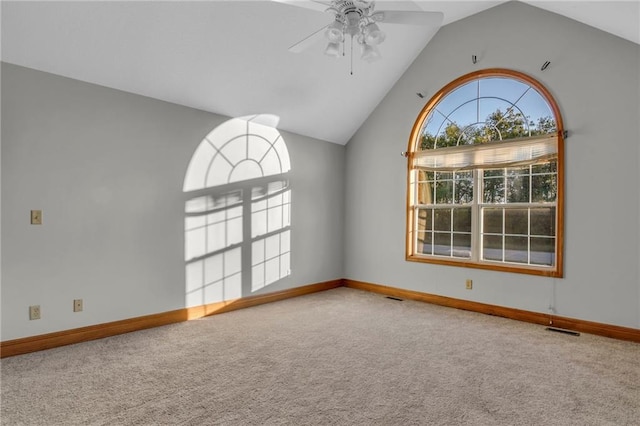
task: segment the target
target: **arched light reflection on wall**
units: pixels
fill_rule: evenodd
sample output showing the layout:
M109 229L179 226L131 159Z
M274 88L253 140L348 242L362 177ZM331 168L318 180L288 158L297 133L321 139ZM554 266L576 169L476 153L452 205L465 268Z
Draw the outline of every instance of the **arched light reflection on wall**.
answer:
M236 118L228 121L217 127L205 137L196 150L187 169L183 190L185 192L214 187L240 181L286 173L291 167L287 148L283 139L277 129L244 119Z
M185 215L186 306L194 306L235 299L249 294L290 275L291 190L286 175L291 167L287 146L276 128L260 123L272 116L253 116L255 117L231 119L217 127L205 137L196 150L187 169L183 190L195 196L186 200Z

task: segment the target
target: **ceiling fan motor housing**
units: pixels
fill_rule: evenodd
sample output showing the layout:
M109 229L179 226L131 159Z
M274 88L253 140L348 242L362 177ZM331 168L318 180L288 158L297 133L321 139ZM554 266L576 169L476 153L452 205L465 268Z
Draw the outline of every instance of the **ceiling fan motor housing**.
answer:
M354 36L362 35L366 26L373 20L378 20L373 12L374 2L343 0L334 0L328 11L334 12L336 21L343 25L343 34L347 34L353 37ZM336 39L335 35L331 35L327 30L327 38L332 39Z
M324 12L331 13L334 17L333 22L317 31L288 49L296 54L311 45L316 34L322 36L324 29L324 36L328 42L324 53L329 56L337 58L345 55L346 36L350 36L352 57L354 42L360 45L362 49L361 59L370 62L379 59L381 55L377 46L384 42L386 37L385 33L378 27L377 23L379 23L440 26L444 15L440 12L386 10L382 11L375 11L375 1L359 0L315 0L319 4L329 6ZM285 0L290 3L295 0Z

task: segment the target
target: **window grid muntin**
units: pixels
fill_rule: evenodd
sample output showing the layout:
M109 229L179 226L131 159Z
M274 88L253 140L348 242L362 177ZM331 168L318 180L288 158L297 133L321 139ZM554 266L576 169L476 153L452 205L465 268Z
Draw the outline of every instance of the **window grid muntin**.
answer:
M454 124L460 128L462 137L467 129L481 123L488 124L487 119L483 122L480 117L480 103L484 100L499 100L508 106L504 112L503 118L498 121L496 125L503 121L509 113L514 113L523 119L523 132L520 136L532 136L530 124L535 122L528 119L529 118L518 104L522 100L525 104L528 93L539 98L536 100L538 112L544 107L545 111L555 115L548 101L541 90L529 82L515 78L509 75L493 75L491 76L479 76L456 87L441 98L430 110L421 125L419 139L428 134L427 128L436 123L432 121L436 114L442 118L434 135L434 145L431 149L437 149L444 129L450 124ZM491 95L481 95L480 87L482 83L491 83L498 80L508 85L516 84L522 92L512 101L503 96ZM474 102L476 103L475 123L458 123L451 119L455 114L467 105ZM460 103L453 105L448 104L449 98L455 98L457 93L464 88L475 86L475 96L468 98L464 98ZM496 128L500 140L504 139L497 128ZM557 117L553 117L554 124L557 128ZM546 129L548 133L556 129ZM459 137L456 146L461 141ZM539 119L544 116L534 117ZM532 108L533 112L537 108Z
M489 99L498 100L510 105L505 112L505 114L511 112L515 109L521 117L526 118L525 114L517 104L532 88L529 86L515 102L510 101L501 97L493 96L480 96L466 101L456 107L447 114L444 113L438 109L438 105L435 106L434 111L441 115L443 119L439 126L435 135L435 146L431 149L438 149L438 142L442 133L443 127L446 127L445 123L457 124L451 118L451 116L463 107L473 102L476 102L476 121L467 124L461 127L461 134L456 145L459 145L461 137L465 134L467 129L478 124L486 124L486 120L482 121L480 118L480 101ZM525 121L525 126L527 130L526 136L531 136L531 130L529 121ZM502 136L499 130L496 127L496 131L499 135L499 140L502 140ZM426 130L426 122L423 128L423 134ZM495 124L499 124L501 120Z
M413 252L418 256L448 258L463 261L514 265L548 269L555 267L557 259L556 241L558 224L557 195L557 159L527 166L528 174L515 175L528 177L528 202L509 202L507 193L508 187L509 171L522 170L526 167L511 167L496 169L478 169L473 171L473 194L477 194L482 187L482 197L484 197L484 175L486 171L500 170L505 183L503 187L505 202L495 203L478 202L478 197L473 197L470 203L458 204L454 203L455 197L455 184L451 203L438 203L435 194L436 187L434 183L432 197L435 202L431 204L419 204L418 188L420 184L433 181L429 180L419 180L420 170L414 170L416 178L412 180L415 192L414 223L415 236L413 244ZM531 234L531 209L554 208L554 236ZM555 176L556 192L556 200L552 202L533 202L532 176ZM506 233L506 211L510 209L527 209L527 234ZM532 262L531 255L531 238L547 239L553 242L553 250L550 254L552 260L550 264ZM526 262L519 262L506 260L506 239L511 238L527 238ZM502 232L498 233L490 232L484 232L484 211L489 208L502 209ZM454 223L453 215L456 209L463 209L471 207L471 231L467 233L453 231ZM484 236L490 236L501 237L501 260L486 259L484 253ZM471 235L471 252L469 257L454 256L455 248L453 240L455 234ZM434 212L439 209L450 209L450 231L440 231L435 229L435 216ZM450 233L450 255L435 253L435 233L442 234ZM420 228L421 211L432 210L430 227ZM534 167L548 165L556 165L550 169L554 172L533 172ZM425 253L426 235L431 235L431 253ZM452 174L452 180L455 182L456 172L447 172ZM437 172L433 172L435 182L437 180ZM418 246L422 240L422 249Z
M490 262L532 266L539 267L554 267L557 256L555 249L555 242L557 238L557 234L555 230L557 227L557 209L555 203L513 203L509 204L481 204L479 207L480 214L479 249L478 254L481 262ZM554 235L544 235L532 234L531 230L532 226L531 215L532 210L538 209L554 209ZM509 233L506 229L507 225L506 216L507 210L527 209L527 234ZM514 238L527 238L527 244L526 254L527 258L526 262L519 262L506 259L507 246L506 241L509 237ZM552 260L550 263L532 262L531 239L548 240L552 242L554 248L553 252L548 252ZM502 232L484 232L484 214L486 209L502 210ZM486 258L484 244L485 240L485 236L496 237L501 237L501 256L500 260Z
M442 105L448 100L454 98L453 94L479 79L490 82L495 77L501 77L505 83L531 86L536 96L525 95L525 99L521 102L527 112L540 105L539 98L543 100L543 110L539 119L535 112L532 114L533 120L545 134L554 134L557 139L557 177L554 190L556 195L555 236L555 248L556 262L554 268L541 268L491 263L470 262L441 260L432 257L416 255L415 244L417 205L414 193L416 174L414 173L417 168L410 166L407 181L407 233L406 248L407 260L429 263L465 266L476 268L562 278L564 265L563 253L564 241L564 139L566 135L560 110L550 91L532 77L518 71L499 68L491 68L471 72L457 78L446 85L429 100L419 114L411 131L408 150L409 165L414 164L414 155L420 151L425 141L421 132L436 114L434 112L436 106ZM473 214L473 220L477 219L480 214ZM480 226L474 223L474 231ZM478 190L482 189L479 185L475 185ZM456 107L455 100L451 104ZM487 93L494 93L491 89ZM436 127L440 124L435 122Z

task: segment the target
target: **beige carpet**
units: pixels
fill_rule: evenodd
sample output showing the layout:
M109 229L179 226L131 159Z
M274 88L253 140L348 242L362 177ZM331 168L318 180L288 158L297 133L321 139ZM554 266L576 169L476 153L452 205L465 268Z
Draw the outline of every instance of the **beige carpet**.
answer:
M640 425L640 345L584 334L577 337L546 331L544 327L410 301L395 301L375 294L344 288L333 290L184 323L6 359L1 361L1 424L7 425L441 425Z

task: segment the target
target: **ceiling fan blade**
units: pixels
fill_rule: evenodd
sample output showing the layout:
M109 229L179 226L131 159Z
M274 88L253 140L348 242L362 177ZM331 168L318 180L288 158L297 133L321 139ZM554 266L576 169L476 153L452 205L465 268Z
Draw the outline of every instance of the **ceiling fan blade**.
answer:
M382 15L380 22L387 23L398 24L419 25L439 27L442 23L444 15L442 12L411 11L377 11L374 15Z
M323 12L331 6L331 1L315 0L309 0L305 1L297 0L270 0L275 2L282 3L309 9Z
M300 53L308 48L318 40L322 34L322 32L326 29L328 25L326 25L321 28L290 47L288 50L294 53Z

